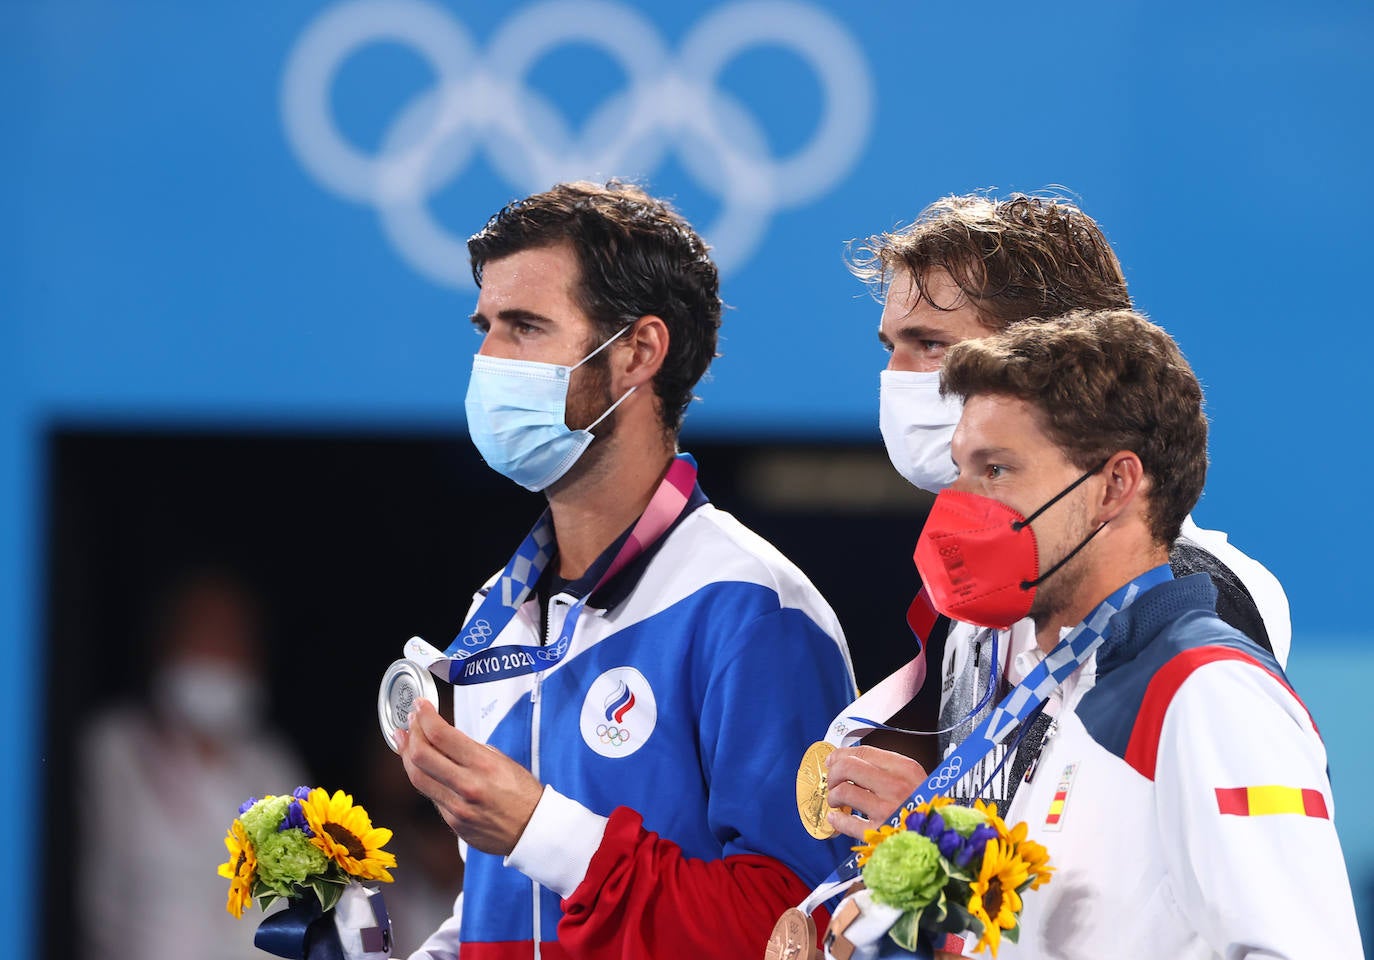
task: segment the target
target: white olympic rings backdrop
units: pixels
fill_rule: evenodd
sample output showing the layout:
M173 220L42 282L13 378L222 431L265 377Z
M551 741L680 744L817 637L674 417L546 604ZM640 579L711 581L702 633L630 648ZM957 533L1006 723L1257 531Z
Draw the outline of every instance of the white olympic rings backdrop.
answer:
M670 49L654 24L627 4L613 0L548 0L517 9L482 49L455 14L429 0L350 0L328 8L307 26L289 54L282 84L282 117L287 138L300 163L321 186L350 201L375 207L388 240L414 269L437 283L460 288L472 286L464 236L455 236L436 219L428 204L433 195L462 176L479 151L519 196L565 180L648 176L674 158L698 186L720 201L716 220L698 225L723 270L737 269L751 257L776 212L813 202L841 183L870 140L874 89L868 60L847 29L823 10L800 0L746 0L717 7L698 21L675 49ZM800 58L816 76L823 98L811 140L789 156L774 157L758 120L739 100L716 86L722 72L741 54L759 46L780 48ZM401 44L418 53L433 71L437 83L398 111L374 155L355 148L339 130L332 103L336 76L353 55L377 43ZM579 131L573 131L557 105L525 84L529 70L550 52L573 43L603 51L623 69L629 87L598 106Z

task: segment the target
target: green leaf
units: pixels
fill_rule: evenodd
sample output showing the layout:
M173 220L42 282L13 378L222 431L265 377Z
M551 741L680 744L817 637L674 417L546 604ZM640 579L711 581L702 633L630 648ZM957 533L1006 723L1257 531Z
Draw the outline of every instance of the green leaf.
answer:
M1002 931L1002 938L1016 944L1019 939L1019 922L1011 928L1007 930Z
M952 903L950 914L950 923L954 925L948 929L952 932L968 931L981 935L984 929L983 923L971 914L963 904Z
M322 910L327 911L331 909L337 904L343 893L344 886L330 881L324 878L312 878L311 885L321 906Z
M889 931L889 936L897 945L910 952L915 952L917 948L917 939L919 931L918 922L918 914L914 911L909 911L902 914L902 915Z
M932 928L936 928L945 921L949 901L946 893L946 889L942 889L937 897L922 913L922 925Z

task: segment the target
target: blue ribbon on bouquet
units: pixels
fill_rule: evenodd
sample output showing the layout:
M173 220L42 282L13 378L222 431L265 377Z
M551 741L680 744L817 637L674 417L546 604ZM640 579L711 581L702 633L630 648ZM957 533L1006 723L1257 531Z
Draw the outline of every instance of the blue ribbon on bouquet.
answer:
M290 900L287 908L270 915L261 922L254 936L255 946L274 955L292 960L344 960L344 955L332 912L324 912L315 897L302 897Z

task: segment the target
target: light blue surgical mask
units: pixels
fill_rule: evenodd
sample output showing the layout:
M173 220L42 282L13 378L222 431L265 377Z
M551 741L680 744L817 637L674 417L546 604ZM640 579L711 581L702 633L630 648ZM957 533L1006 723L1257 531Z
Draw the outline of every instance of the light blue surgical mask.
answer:
M542 491L565 475L595 438L590 431L615 410L636 388L632 387L586 428L572 431L565 423L566 398L572 371L580 367L629 329L627 325L573 366L475 355L465 406L470 437L488 466L531 491Z

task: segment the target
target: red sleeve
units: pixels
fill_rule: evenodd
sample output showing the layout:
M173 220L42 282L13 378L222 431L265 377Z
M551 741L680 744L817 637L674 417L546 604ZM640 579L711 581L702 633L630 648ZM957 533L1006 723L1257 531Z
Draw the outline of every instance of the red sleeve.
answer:
M558 941L575 960L625 960L652 956L656 960L698 960L702 957L762 958L773 926L784 911L801 903L811 891L792 871L775 859L759 855L736 855L713 861L685 858L679 846L643 828L641 815L622 806L611 813L603 839L580 886L562 902L565 915L558 927ZM814 912L820 938L829 920L823 907Z

